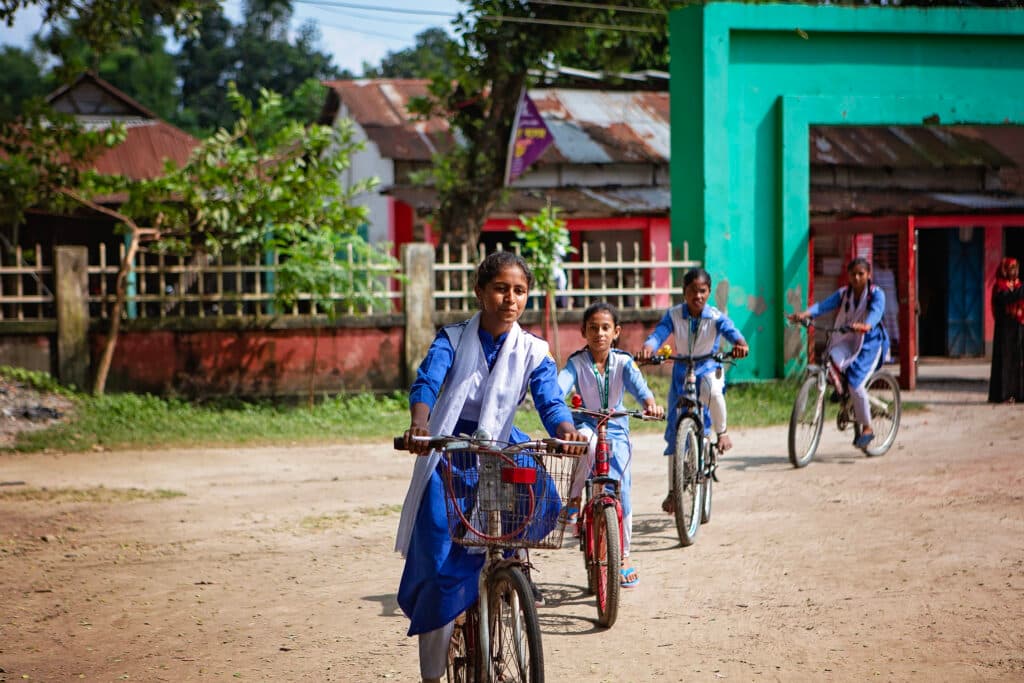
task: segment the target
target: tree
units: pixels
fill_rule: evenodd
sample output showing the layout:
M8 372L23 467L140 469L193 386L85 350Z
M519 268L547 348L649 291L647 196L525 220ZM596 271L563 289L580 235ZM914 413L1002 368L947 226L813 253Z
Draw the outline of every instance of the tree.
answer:
M0 160L0 185L17 188L10 206L2 206L5 216L19 221L30 206L67 213L80 206L116 219L129 236L127 253L118 270L115 303L109 317L111 324L96 374L93 392L103 394L127 298L127 280L137 249L145 240L157 248L184 254L253 254L268 249L279 251L285 263L275 283L279 303L290 306L300 292L312 294L314 309L333 314L336 301L343 305L375 302L384 289L380 281L351 271L348 261L334 255L350 250L385 274L398 266L382 247L366 245L357 230L366 221L366 208L354 206L353 196L370 188L372 180L346 187L341 180L352 153L358 148L351 125L307 126L286 116L281 97L264 89L255 108L230 84L229 99L239 117L231 129L221 129L200 144L183 168L167 167L163 177L138 181L119 176L103 176L87 167L98 152L123 140L124 128L116 127L103 131L83 131L71 120L48 113L0 129L3 154ZM98 203L94 197L115 194L127 197L116 210Z
M203 12L217 5L216 0L92 0L86 3L79 0L0 0L0 19L11 27L19 10L32 6L38 6L42 13L45 25L54 26L66 22L73 27L73 35L86 43L97 53L102 54L119 45L141 35L147 24L147 19L154 18L164 26L170 27L176 36L183 37L194 34Z
M414 47L396 51L389 51L381 61L380 65L375 67L365 62L363 66L364 78L428 78L437 77L449 80L455 77L451 55L457 45L443 28L433 27L416 34Z
M22 112L23 103L30 99L43 97L48 90L48 82L43 73L42 60L37 53L10 46L4 46L0 52L0 122L11 121L19 116Z
M604 34L621 41L625 32L602 27L629 27L664 38L668 0L646 0L634 3L633 7L659 10L663 13L633 13L591 8L597 3L569 6L562 3L524 3L518 0L470 0L468 10L457 17L454 24L460 41L452 55L455 79L439 74L432 77L431 97L413 102L410 108L422 115L444 115L461 143L437 157L428 178L438 192L438 207L434 217L443 241L450 244L477 244L481 226L502 191L512 123L522 90L533 84L529 70L559 63L563 56L574 54L584 37L595 45L604 45ZM637 38L637 54L644 54L654 48Z
M341 75L328 54L318 51L319 33L314 24L306 23L298 29L294 42L289 41L288 30L293 13L291 0L247 0L243 7L243 22L235 27L218 8L204 14L195 37L185 41L178 57L178 72L182 82L182 98L184 107L195 114L193 129L202 132L231 125L235 113L223 106L224 85L228 82L235 82L240 93L247 99L256 100L263 88L290 98L308 81L336 78ZM312 120L319 111L318 106L307 120Z
M519 216L523 228L514 225L511 229L524 246L526 257L531 267L538 288L545 293L543 336L552 340L554 356L560 363L561 358L555 297L557 286L557 276L565 256L577 250L571 246L569 233L566 222L558 217L559 209L549 204L535 216Z

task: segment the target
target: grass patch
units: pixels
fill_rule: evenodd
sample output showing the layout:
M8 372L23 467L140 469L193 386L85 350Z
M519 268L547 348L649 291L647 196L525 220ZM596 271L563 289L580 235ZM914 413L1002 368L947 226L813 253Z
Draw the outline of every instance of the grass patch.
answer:
M381 505L374 507L365 507L359 508L352 512L346 512L304 517L300 523L301 528L312 531L323 531L329 529L349 526L350 521L358 517L387 517L399 514L401 510L401 505L390 504L392 505Z
M308 443L329 441L378 439L402 433L408 426L409 416L406 396L402 392L384 396L364 394L326 399L312 408L261 402L225 400L195 405L178 399L166 399L150 395L111 394L100 397L75 395L75 420L43 430L20 434L14 449L31 452L44 450L83 451L98 447L117 449Z
M162 500L186 496L183 492L165 489L147 490L135 488L119 489L99 486L81 489L75 488L29 488L0 491L0 500L23 502L46 502L63 503L67 502L82 503L117 503L141 500Z
M265 401L247 402L229 398L200 404L148 395L110 394L98 397L76 393L60 386L45 373L12 372L10 368L0 368L0 376L32 384L46 390L58 390L75 403L74 417L47 429L19 433L14 449L26 452L53 451L77 452L97 448L120 449L182 448L217 446L289 445L346 441L385 441L404 432L410 423L406 391L380 395L366 393L328 398L311 407ZM797 389L796 380L775 380L752 383L736 383L728 386L729 425L739 428L787 424ZM516 424L529 434L544 434L543 427L529 400L517 413ZM662 403L668 397L669 377L649 376L649 384ZM633 421L630 428L637 433L660 433L665 423ZM927 410L925 404L904 402L904 412ZM627 407L638 408L633 399L627 399Z

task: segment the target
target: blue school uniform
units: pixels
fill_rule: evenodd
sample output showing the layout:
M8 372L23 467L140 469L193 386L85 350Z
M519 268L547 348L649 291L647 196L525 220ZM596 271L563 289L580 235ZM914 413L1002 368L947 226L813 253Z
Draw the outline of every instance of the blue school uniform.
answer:
M855 322L863 322L871 326L870 332L865 333L858 352L844 372L851 387L860 387L867 379L884 361L889 349L889 339L882 321L885 313L885 291L874 285L870 285L864 292L868 299L863 320L852 314L857 309L852 288L842 287L825 300L809 307L808 313L813 317L841 308L846 314L841 322L837 319L837 323L848 325Z
M478 596L478 576L484 561L484 555L452 542L449 534L445 490L441 472L443 460L432 473L417 514L397 597L399 606L410 619L409 636L434 630L450 622L475 602ZM409 396L410 405L423 402L433 408L455 359L455 349L443 328L436 337L419 368ZM528 385L542 421L549 434L555 434L559 423L571 421L572 416L558 392L556 364L549 356L529 376ZM508 335L495 338L480 328L479 337L488 367L492 367ZM477 429L477 420L460 419L453 430L455 434L471 434ZM509 438L513 444L529 440L527 435L514 426Z
M558 375L559 390L566 396L574 387L579 388L580 373L594 373L602 400L602 405L589 405L585 402L583 406L592 409L610 408L614 410L624 410L624 398L627 391L641 403L653 397L643 375L630 354L617 349L612 349L607 361L604 375L599 375L589 349L584 348L571 355L565 368ZM612 456L609 475L620 482L620 499L624 516L631 514L631 472L630 465L632 453L628 417L611 418L607 423L607 433ZM588 426L596 433L597 419L591 416L581 415L574 418L577 428Z

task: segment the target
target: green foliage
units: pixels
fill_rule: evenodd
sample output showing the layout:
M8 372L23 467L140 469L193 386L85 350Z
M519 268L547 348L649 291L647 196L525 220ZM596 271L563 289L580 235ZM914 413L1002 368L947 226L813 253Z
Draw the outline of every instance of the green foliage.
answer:
M76 387L66 387L62 385L51 375L45 372L29 370L24 368L0 365L0 377L10 382L16 382L40 391L69 395L74 393Z
M430 78L436 75L450 79L455 77L451 56L457 45L443 28L433 27L416 34L414 47L387 53L378 67L364 62L363 68L364 78Z
M570 243L570 235L566 222L558 217L559 208L549 205L534 216L519 216L522 227L513 224L512 230L525 249L525 256L533 272L538 288L549 294L553 294L556 288L556 273L565 256L577 251Z
M43 60L37 53L10 46L4 46L0 51L0 122L10 122L22 113L23 103L29 100L43 97L47 92L51 84L44 78L42 64Z
M331 56L318 50L319 32L313 23L304 24L290 37L289 26L293 13L292 2L284 0L252 0L245 3L242 23L234 26L219 7L205 13L196 36L185 41L178 56L178 74L182 82L182 103L192 117L188 124L200 132L232 127L234 117L232 109L224 107L224 83L233 82L246 100L257 100L264 89L281 93L285 99L295 98L292 115L302 114L304 123L315 119L323 100L310 106L308 80L319 81L344 76L332 62Z
M12 26L19 10L32 6L39 7L45 23L50 26L65 23L72 27L69 37L87 44L96 52L101 54L142 35L153 22L170 28L177 37L194 35L203 12L216 5L215 0L93 0L84 3L79 0L0 0L0 19ZM59 51L63 46L57 45Z
M65 191L70 188L88 188L97 181L96 174L89 169L91 162L104 151L121 143L126 135L124 127L115 123L108 129L85 130L72 117L59 114L40 105L33 105L23 118L0 124L0 205L0 226L20 226L24 221L25 212L31 207L64 214L79 204Z
M627 25L651 30L665 42L667 0L646 0L632 5L659 10L651 14L620 13L596 7L597 3L532 4L514 0L468 0L466 11L459 14L454 24L459 43L449 52L454 79L447 70L433 75L429 98L412 102L410 108L419 115L443 115L461 143L436 157L431 176L423 180L437 187L439 205L434 222L439 226L442 240L450 244L477 243L481 225L504 186L504 173L512 124L521 92L534 83L529 71L576 60L583 45L592 50L593 64L601 64L619 53L606 47L627 42L636 54L648 54L643 41L620 31L571 26L567 24ZM627 67L621 59L615 59L615 68Z

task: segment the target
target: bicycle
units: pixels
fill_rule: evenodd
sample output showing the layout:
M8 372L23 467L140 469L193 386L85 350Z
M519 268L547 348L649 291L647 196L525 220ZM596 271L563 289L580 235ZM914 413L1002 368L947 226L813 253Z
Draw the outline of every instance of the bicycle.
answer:
M704 407L699 401L695 370L698 363L711 359L724 364L733 365L732 352L725 353L719 352L697 356L664 354L662 350L641 363L658 365L669 361L686 363L686 376L683 390L673 408L678 416L675 445L671 463L669 500L673 511L677 533L683 548L694 544L701 524L707 523L711 517L713 484L717 479L719 449L717 435L707 428Z
M812 460L819 445L826 412L825 398L828 388L832 388L831 400L839 404L837 428L844 432L850 424L854 425L855 438L860 436L860 425L856 422L853 405L844 374L828 355L832 334L849 332L851 328L845 326L838 328L817 328L826 332L826 361L821 364L808 364L795 400L789 423L788 444L789 460L795 468L802 468ZM891 447L896 437L901 417L901 400L898 381L888 372L878 369L869 376L867 383L872 424L876 437L863 451L868 456L883 456ZM800 324L806 329L814 325L808 320L801 320Z
M584 502L581 506L577 526L581 551L584 555L584 564L588 579L588 591L596 596L598 624L609 629L617 619L620 590L620 573L624 538L623 515L620 494L620 481L609 476L611 449L607 434L607 420L619 417L631 417L646 420L665 419L652 417L640 411L604 409L598 410L582 408L582 399L577 393L572 396L572 407L574 415L584 415L596 418L595 458L593 476L587 478L584 488Z
M527 574L528 564L515 551L522 548L561 548L564 525L558 523L558 512L565 505L577 455L557 453L558 448L580 444L558 439L542 439L512 445L491 439L480 431L472 436L411 437L440 451L449 530L453 543L482 548L486 557L478 580L479 598L455 623L448 651L447 680L454 683L489 683L493 681L515 681L525 683L544 683L543 655L537 610ZM406 450L404 437L394 437L394 449Z

